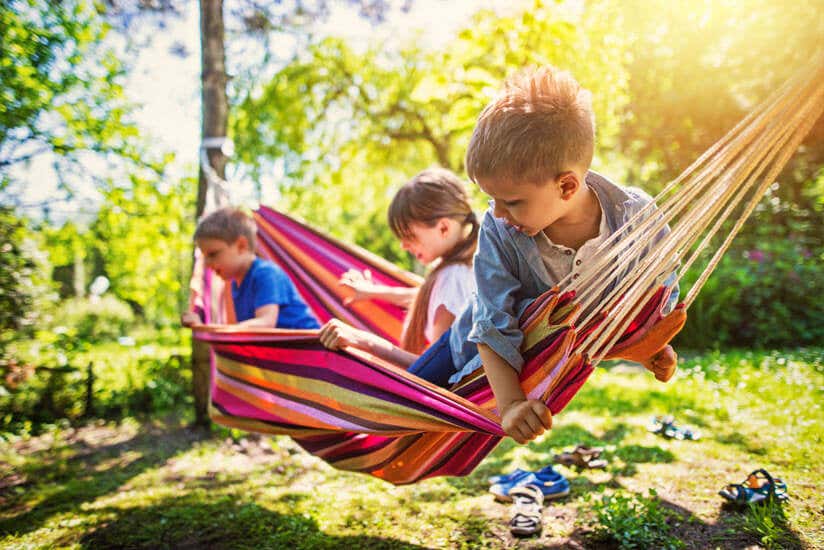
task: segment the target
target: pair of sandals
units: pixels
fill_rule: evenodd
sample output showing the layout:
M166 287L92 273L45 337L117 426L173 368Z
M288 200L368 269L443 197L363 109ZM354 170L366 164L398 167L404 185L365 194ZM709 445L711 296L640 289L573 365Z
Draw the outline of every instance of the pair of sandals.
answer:
M750 473L742 483L734 484L729 484L723 489L719 491L719 495L726 499L731 504L741 506L763 503L770 501L783 502L788 500L787 485L779 478L774 478L764 469L759 469Z
M603 451L603 447L591 447L583 445L578 445L571 451L567 451L554 455L554 462L560 464L567 466L574 466L580 469L605 469L609 462L599 457Z
M668 439L687 440L698 440L701 434L696 430L679 426L671 415L665 416L655 416L652 420L648 430L653 433L660 435Z

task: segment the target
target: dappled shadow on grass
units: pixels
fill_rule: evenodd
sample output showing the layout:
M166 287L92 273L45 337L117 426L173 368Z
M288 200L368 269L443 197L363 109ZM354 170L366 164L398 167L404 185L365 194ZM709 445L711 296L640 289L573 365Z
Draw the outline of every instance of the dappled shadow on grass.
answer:
M636 463L672 463L676 461L675 455L671 452L658 446L626 445L616 449L614 455L622 460L626 465L615 472L624 476L636 475L637 471Z
M274 548L314 549L319 548L386 549L413 549L421 547L386 537L364 536L339 536L323 533L314 519L300 514L283 514L272 511L252 502L243 502L231 497L224 497L213 502L203 502L192 496L182 498L166 499L145 507L125 508L107 508L96 512L115 517L85 535L80 542L82 548L173 548L177 549Z
M67 446L56 445L49 450L39 451L40 464L24 468L25 475L31 481L26 486L26 491L2 501L0 509L7 516L0 520L0 535L28 533L39 528L53 515L77 510L84 503L91 502L104 495L114 492L130 480L150 469L162 465L171 457L189 449L193 443L210 437L207 431L182 428L163 430L150 428L128 440L108 445L96 446L81 442L75 442ZM23 503L28 497L29 492L47 494L30 509L23 509ZM10 511L22 509L18 514Z

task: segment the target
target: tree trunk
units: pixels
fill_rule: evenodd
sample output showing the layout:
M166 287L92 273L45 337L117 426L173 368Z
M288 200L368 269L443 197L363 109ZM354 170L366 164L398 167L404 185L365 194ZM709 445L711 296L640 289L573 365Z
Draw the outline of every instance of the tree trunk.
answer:
M228 121L228 102L226 88L227 78L225 64L223 7L222 0L200 0L202 80L202 138L226 136ZM209 426L208 407L210 374L208 345L193 339L192 346L193 388L195 403L195 424L203 426ZM210 165L221 178L225 177L226 158L219 149L209 149L208 158ZM200 217L205 207L207 186L205 174L202 165L199 176L196 216Z

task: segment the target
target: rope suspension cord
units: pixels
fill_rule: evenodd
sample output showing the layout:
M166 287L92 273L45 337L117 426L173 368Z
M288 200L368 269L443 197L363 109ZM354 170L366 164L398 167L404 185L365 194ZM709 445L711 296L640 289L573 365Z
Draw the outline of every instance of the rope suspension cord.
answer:
M717 203L708 193L717 184L713 180L713 174L722 174L723 178L729 173L725 171L726 164L743 150L766 124L770 119L775 120L775 109L755 109L747 118L756 121L748 128L740 124L717 143L728 148L720 152L722 146L715 146L710 150L716 153L697 175L690 173L710 157L705 155L666 187L658 196L659 207L657 211L654 203L650 203L624 225L633 229L618 232L598 249L602 252L599 261L592 265L574 286L580 289L581 302L586 305L591 305L594 300L599 298L604 289L610 282L602 280L602 269L606 266L615 264L618 258L622 258L625 264L633 261L638 254L638 250L644 247L648 239L634 240L623 237L631 235L654 235L682 211L700 203L695 199L704 196ZM781 94L792 90L801 74L785 85L784 89L779 91L779 95L766 103L769 108L789 99ZM665 201L661 199L675 188L674 184L686 181L684 187ZM762 143L769 144L769 136L762 136ZM758 155L758 147L752 147L749 152ZM741 130L745 130L743 138L736 136ZM591 282L596 278L601 280L601 284ZM800 94L804 91L796 88L796 93ZM619 266L612 270L618 271ZM650 216L654 211L656 216Z
M743 188L725 211L726 217L722 215L689 261L689 265L699 256L721 224L750 188L756 183L761 172L778 156L770 171L756 191L725 241L716 254L691 292L691 299L715 267L731 241L768 188L777 174L795 150L821 112L821 91L813 74L812 85L802 87L798 95L807 99L800 108L794 97L788 97L784 105L772 118L773 123L767 132L758 139L745 151L747 155L737 161L729 170L722 175L720 181L725 184L720 193L703 197L703 208L695 208L686 216L678 221L682 236L681 243L675 230L670 236L676 244L689 246L695 242L707 220L711 220L736 190L736 186L744 179ZM638 288L645 282L643 277L628 277L637 292L627 294L626 302L633 305L638 298ZM594 345L596 349L606 341L603 336L610 328L619 324L617 320L610 323L604 323L602 336ZM622 324L625 328L632 320L632 312ZM619 329L613 340L606 348L611 346L624 329ZM665 256L670 251L665 247L659 253ZM753 168L757 167L750 177L745 177ZM762 151L767 151L762 155L758 154ZM649 255L655 257L654 252Z
M576 291L585 318L575 324L582 328L599 316L601 322L580 345L579 351L587 353L596 364L615 343L670 273L677 270L676 281L685 273L710 245L712 239L746 198L750 197L729 233L719 247L684 301L689 306L753 210L824 110L824 65L819 60L812 69L802 70L712 147L658 195L659 209L652 202L630 219L621 230L599 248L600 258L586 269L574 283L569 275L558 287ZM672 231L650 246L651 237L659 234L677 216ZM704 236L679 269L679 261L699 239ZM606 297L601 296L613 284Z

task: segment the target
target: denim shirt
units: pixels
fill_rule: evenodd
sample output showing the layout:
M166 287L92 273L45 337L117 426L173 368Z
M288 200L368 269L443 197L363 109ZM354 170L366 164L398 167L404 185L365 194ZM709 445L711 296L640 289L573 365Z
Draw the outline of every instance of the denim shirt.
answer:
M472 302L452 325L449 343L456 372L448 381L453 384L482 365L476 345L482 343L488 346L519 372L523 365L520 347L524 337L517 321L531 302L558 282L552 279L545 268L534 238L527 236L493 215L493 207L485 213L480 229L478 246L474 259L474 272L478 290ZM617 186L599 174L589 171L585 182L597 193L611 235L653 198L639 189ZM673 289L672 305L677 298L677 289Z

